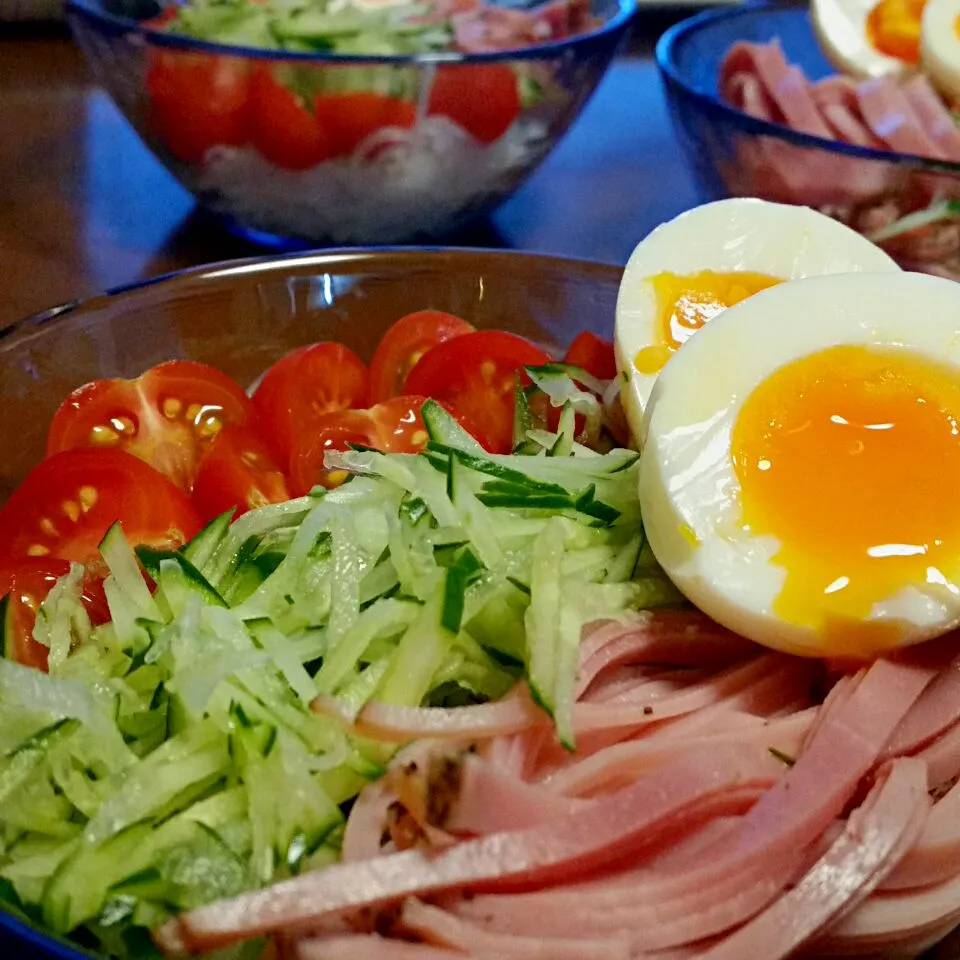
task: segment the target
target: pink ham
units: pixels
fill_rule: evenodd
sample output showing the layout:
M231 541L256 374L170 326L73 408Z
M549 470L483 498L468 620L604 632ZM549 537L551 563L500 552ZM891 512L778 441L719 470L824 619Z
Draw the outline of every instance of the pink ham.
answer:
M895 79L890 77L880 77L861 82L856 89L862 115L874 135L894 151L939 159L946 159L945 153L927 130L903 90Z
M461 952L426 945L386 939L373 935L357 935L302 940L296 945L295 960L453 960L463 956Z
M191 951L200 952L278 931L295 932L323 919L420 895L455 889L486 887L496 889L544 886L582 876L639 851L662 846L683 830L683 824L696 821L698 808L723 795L770 777L772 758L744 748L729 748L686 757L633 785L550 824L465 842L429 858L416 850L350 863L342 863L256 891L184 913L159 931L160 941L183 942Z
M960 861L960 785L954 785L933 807L925 822L923 830L915 844L892 873L882 885L882 890L901 890L943 883L957 874Z
M459 950L473 957L479 952L507 960L632 960L627 937L607 937L603 938L542 936L528 937L494 932L482 929L447 911L415 900L408 900L404 905L401 917L403 926L429 943Z
M758 78L777 109L784 123L797 130L832 140L832 133L822 118L811 95L809 82L800 69L788 64L778 41L767 44L756 44L740 41L731 47L720 66L720 89L723 90L729 78L738 74L751 74Z
M826 123L830 126L837 139L854 145L871 148L882 148L882 143L871 131L864 121L859 106L855 81L845 76L831 76L823 79L811 87L811 94Z
M926 772L921 761L906 759L896 761L860 809L850 816L845 831L815 865L794 887L758 916L703 955L703 960L740 960L745 957L762 957L766 960L779 960L789 955L865 898L894 867L920 833L929 804L926 792Z
M902 89L915 114L929 138L937 145L945 158L953 162L960 162L960 132L953 117L924 75L917 72L904 83Z

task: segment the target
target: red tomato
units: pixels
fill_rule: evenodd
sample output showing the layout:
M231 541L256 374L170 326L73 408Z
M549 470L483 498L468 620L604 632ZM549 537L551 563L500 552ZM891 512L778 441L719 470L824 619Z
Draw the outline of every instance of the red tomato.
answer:
M228 424L218 435L201 461L191 498L203 520L209 520L235 507L237 516L253 508L290 499L286 478L265 441L249 428Z
M328 487L336 486L346 478L341 471L328 471L324 465L324 455L329 451L348 449L348 444L359 444L390 453L414 453L424 448L429 438L421 416L421 408L427 397L407 395L393 398L365 410L344 410L330 413L315 421L310 431L302 434L291 459L291 485L295 494L302 495L318 484Z
M512 449L515 389L518 376L523 384L529 384L529 379L522 371L523 366L538 366L549 362L549 356L526 339L504 331L480 331L448 340L426 353L411 371L404 385L405 393L429 396L445 402L476 425L482 436L478 438L493 453L508 453Z
M154 48L149 51L146 85L150 113L156 135L173 155L188 163L199 163L211 147L221 144L240 145L247 141L247 109L249 78L247 66L242 59L219 55Z
M52 558L30 557L2 557L0 561L0 597L8 597L5 623L1 627L4 637L4 647L2 655L24 665L47 670L48 648L33 639L33 631L37 610L58 579L70 571L69 561Z
M163 473L184 490L190 491L200 458L222 426L228 423L245 423L252 415L252 406L242 388L227 375L207 365L187 360L174 360L155 366L135 380L116 379L95 381L76 390L67 397L54 416L48 436L47 455L82 447L101 449L119 448L135 455Z
M179 547L199 531L200 519L184 492L151 467L133 455L117 449L79 449L58 453L40 462L0 508L0 554L20 556L52 556L83 563L98 559L98 544L112 523L119 520L132 543L166 548Z
M520 111L520 101L516 76L509 67L499 64L478 64L474 65L453 65L440 67L435 75L428 100L428 114L446 116L461 126L480 142L489 143L496 141L510 128Z
M370 365L370 401L378 403L401 393L407 375L425 353L440 343L461 335L474 332L475 328L465 320L445 312L433 310L424 310L409 314L396 321L383 336L377 347Z
M602 380L613 380L617 374L616 362L613 343L588 331L583 331L578 334L570 345L564 357L564 362L579 367L596 378Z
M296 439L312 422L325 413L366 405L368 390L367 368L357 355L341 344L328 341L297 349L283 357L268 369L253 396L253 403L264 435L270 438L283 463L288 463Z
M303 100L276 78L267 66L260 66L253 71L250 84L250 127L252 142L265 158L282 167L295 170L309 169L333 155L334 151L330 135L319 126L315 117Z
M322 94L315 100L315 114L318 127L327 135L336 155L353 153L359 144L374 132L388 126L407 128L413 127L416 117L415 106L412 102L371 92L353 92L336 94Z

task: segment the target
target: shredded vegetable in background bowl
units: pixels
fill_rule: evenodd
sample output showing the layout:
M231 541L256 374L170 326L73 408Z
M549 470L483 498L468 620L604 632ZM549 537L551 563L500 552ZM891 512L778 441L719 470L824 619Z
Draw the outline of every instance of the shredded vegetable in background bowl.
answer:
M566 132L602 78L635 10L635 0L548 0L525 9L479 0L426 0L420 3L371 3L366 0L197 0L158 8L152 0L117 5L107 0L74 0L66 15L99 80L150 148L189 191L237 232L274 245L397 242L440 237L508 197Z

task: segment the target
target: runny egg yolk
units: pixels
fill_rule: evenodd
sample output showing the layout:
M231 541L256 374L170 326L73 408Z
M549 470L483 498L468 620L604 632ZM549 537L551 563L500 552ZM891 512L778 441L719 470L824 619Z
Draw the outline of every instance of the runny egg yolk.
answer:
M773 610L783 620L813 628L826 656L867 656L904 642L917 627L899 619L868 619L874 607L910 585L953 592L960 561L960 378L946 366L907 349L838 345L785 364L748 395L736 419L731 439L735 472L741 487L742 522L751 535L774 537L780 544L774 559L787 573Z
M925 0L880 0L870 11L867 20L867 40L879 52L913 65L919 63L920 49L921 24Z
M634 357L634 366L640 374L653 374L660 371L673 353L691 336L722 311L762 290L780 283L780 279L762 274L743 271L722 273L708 270L686 276L663 272L649 278L656 299L659 342L643 347Z

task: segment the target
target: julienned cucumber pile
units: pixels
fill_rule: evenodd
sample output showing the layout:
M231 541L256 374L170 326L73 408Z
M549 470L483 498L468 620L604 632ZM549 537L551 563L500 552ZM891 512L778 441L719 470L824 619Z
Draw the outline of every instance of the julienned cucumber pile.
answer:
M48 673L0 659L0 888L9 905L47 928L114 957L158 956L149 934L171 914L336 860L348 805L365 783L380 776L395 747L350 736L337 719L310 711L317 694L333 695L349 717L371 699L392 703L457 705L500 697L525 675L539 703L553 715L560 741L572 749L571 706L581 625L677 599L645 549L636 499L638 454L617 448L600 455L575 442L575 406L564 403L557 432L529 431L525 455L489 455L439 405L429 400L421 411L431 439L420 454L383 454L359 448L332 455L332 466L350 472L349 483L293 500L215 519L179 551L131 546L115 524L100 544L110 621L93 627L83 601L84 568L75 564L41 604L33 636L49 648ZM256 956L261 946L253 943L223 956Z

